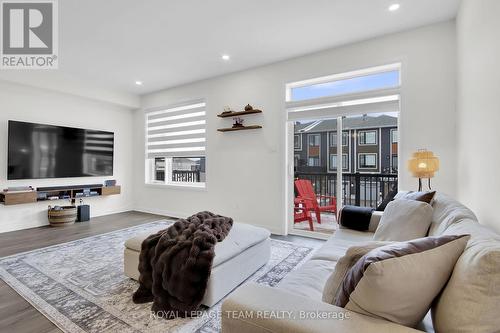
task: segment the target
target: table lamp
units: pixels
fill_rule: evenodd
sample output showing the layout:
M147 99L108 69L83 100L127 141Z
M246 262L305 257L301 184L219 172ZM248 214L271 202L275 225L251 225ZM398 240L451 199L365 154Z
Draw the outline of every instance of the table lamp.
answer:
M431 189L431 180L434 176L435 172L439 170L439 157L434 156L433 152L429 151L425 149L421 149L414 153L413 152L412 158L408 162L408 168L414 177L417 177L419 180L419 191L423 190L422 189L422 179L427 177L429 189Z

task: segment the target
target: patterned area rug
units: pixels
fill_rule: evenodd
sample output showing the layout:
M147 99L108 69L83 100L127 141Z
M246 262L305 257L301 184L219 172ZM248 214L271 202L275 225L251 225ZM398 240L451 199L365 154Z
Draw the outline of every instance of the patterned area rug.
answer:
M150 310L151 303L137 305L132 302L132 295L138 286L137 282L128 278L123 275L123 252L125 240L163 225L167 226L173 222L164 220L142 225L23 253L0 259L0 277L64 332L118 332L122 333L135 332L220 332L220 302L213 307L204 309L199 317L189 319L181 318L170 320L153 317ZM274 287L290 272L302 264L314 252L312 247L298 245L294 243L272 240L271 260L247 280Z

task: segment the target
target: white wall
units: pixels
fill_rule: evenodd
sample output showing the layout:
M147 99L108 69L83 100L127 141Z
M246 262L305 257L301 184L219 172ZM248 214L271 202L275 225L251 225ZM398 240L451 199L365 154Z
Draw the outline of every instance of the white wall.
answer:
M91 205L91 216L97 216L132 209L132 137L131 133L134 129L132 122L132 111L122 107L46 90L0 81L0 188L21 185L43 186L102 183L104 179L117 179L122 186L122 194L108 197L90 198L84 201ZM8 120L15 120L103 130L115 132L114 176L105 178L94 177L90 178L49 179L39 180L7 181L7 130ZM47 217L47 202L41 203L10 206L0 205L0 232L29 228L48 224ZM61 205L66 204L66 201L60 200L49 203Z
M498 214L498 208L500 196L500 177L498 173L500 162L499 146L500 140L500 104L499 100L500 86L500 0L463 0L457 20L458 70L458 171L457 179L459 199L476 212L481 223L490 225L500 232L500 218Z
M455 121L456 81L456 64L455 25L453 21L350 45L258 68L195 83L143 96L142 103L143 108L163 106L191 99L206 98L208 115L207 168L208 189L204 191L184 190L148 186L144 185L144 118L141 110L135 113L135 143L134 147L136 208L145 211L184 216L200 210L207 209L234 217L238 221L264 226L276 233L285 233L285 104L285 83L315 77L401 61L403 65L402 111L400 129L401 189L415 189L416 181L406 171L406 161L414 150L421 148L432 149L441 159L442 167L434 181L435 188L454 196L456 175L456 125ZM245 122L264 125L262 130L230 133L220 133L215 130L231 121L215 117L227 105L239 109L248 103L262 109L263 115L248 117Z

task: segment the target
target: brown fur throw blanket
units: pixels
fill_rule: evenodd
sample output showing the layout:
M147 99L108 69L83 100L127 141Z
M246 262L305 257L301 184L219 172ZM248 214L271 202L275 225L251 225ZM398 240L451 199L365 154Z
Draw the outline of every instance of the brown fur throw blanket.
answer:
M215 255L214 248L217 242L222 241L229 233L233 223L233 219L204 211L185 219L178 220L170 227L146 238L141 245L139 268L140 275L139 280L140 286L133 296L134 303L144 303L153 301L152 311L156 313L163 311L168 312L167 318L182 317L189 317L191 313L197 311L204 296L211 271L213 259Z

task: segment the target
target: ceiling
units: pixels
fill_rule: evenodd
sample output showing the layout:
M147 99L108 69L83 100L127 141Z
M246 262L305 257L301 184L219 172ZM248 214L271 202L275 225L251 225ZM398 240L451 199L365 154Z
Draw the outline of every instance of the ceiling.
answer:
M194 81L282 60L341 45L450 19L456 16L460 0L216 0L209 1L183 0L149 0L145 1L129 0L59 0L59 70L30 71L0 70L0 79L55 89L91 87L95 91L106 91L117 96L135 96ZM387 11L388 6L394 2L401 3L401 8L395 12ZM229 54L232 58L228 62L221 59L222 54ZM142 87L134 84L138 80L143 81Z

